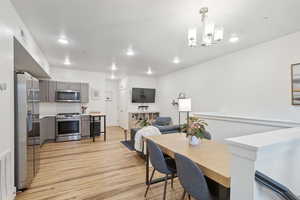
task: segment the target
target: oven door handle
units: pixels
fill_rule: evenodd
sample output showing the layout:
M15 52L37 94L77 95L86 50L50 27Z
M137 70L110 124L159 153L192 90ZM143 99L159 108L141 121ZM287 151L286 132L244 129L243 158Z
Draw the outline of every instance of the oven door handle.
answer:
M79 119L57 119L57 122L61 122L70 121L76 121L76 122L81 120Z

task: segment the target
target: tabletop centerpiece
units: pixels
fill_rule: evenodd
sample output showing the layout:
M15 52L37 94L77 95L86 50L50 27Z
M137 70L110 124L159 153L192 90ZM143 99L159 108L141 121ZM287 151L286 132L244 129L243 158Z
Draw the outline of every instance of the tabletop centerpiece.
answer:
M186 134L189 139L189 143L192 145L198 145L205 136L206 128L206 127L208 124L202 119L198 117L194 117L194 116L188 118L189 122L187 123L190 125L185 124L183 127L183 130Z
M86 111L88 107L87 105L82 104L81 107L81 112L82 114L86 114Z

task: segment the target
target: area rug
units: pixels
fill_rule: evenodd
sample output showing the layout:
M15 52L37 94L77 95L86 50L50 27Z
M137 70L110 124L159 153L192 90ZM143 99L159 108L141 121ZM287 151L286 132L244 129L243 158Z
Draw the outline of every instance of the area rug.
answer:
M130 141L121 141L121 143L131 151L134 151L134 147L132 142Z

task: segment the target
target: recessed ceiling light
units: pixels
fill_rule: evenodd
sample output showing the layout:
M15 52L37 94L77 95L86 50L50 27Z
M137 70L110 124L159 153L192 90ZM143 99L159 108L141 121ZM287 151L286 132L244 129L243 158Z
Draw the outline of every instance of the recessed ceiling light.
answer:
M129 47L127 50L126 55L129 56L134 56L135 54L135 53L132 48L133 47Z
M147 73L148 75L152 75L153 73L151 69L151 67L149 67Z
M177 57L176 57L173 59L173 63L178 64L180 63L180 59Z
M69 42L66 38L62 36L62 38L61 36L58 40L59 44L60 43L65 45L70 43Z
M71 63L69 59L70 58L66 58L64 62L64 65L68 65L67 66L71 65Z
M116 78L114 74L112 74L110 78L113 80Z
M112 71L116 71L117 69L116 64L114 63L112 63L111 69Z
M229 42L234 43L238 42L239 41L239 37L235 36L231 36L229 40Z
M7 28L6 27L5 31L7 35L12 35L13 33L13 31L11 29Z

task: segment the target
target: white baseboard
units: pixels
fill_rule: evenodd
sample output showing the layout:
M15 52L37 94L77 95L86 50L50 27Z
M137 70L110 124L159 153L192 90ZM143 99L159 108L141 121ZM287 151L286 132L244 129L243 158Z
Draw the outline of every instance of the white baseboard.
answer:
M12 190L12 192L9 199L11 200L15 200L16 196L16 187L14 186Z
M12 172L14 168L12 165L13 156L10 150L11 149L9 149L5 151L0 153L0 199L7 200L9 200L14 199L16 194L15 189L13 185L14 183L13 178L13 174Z

